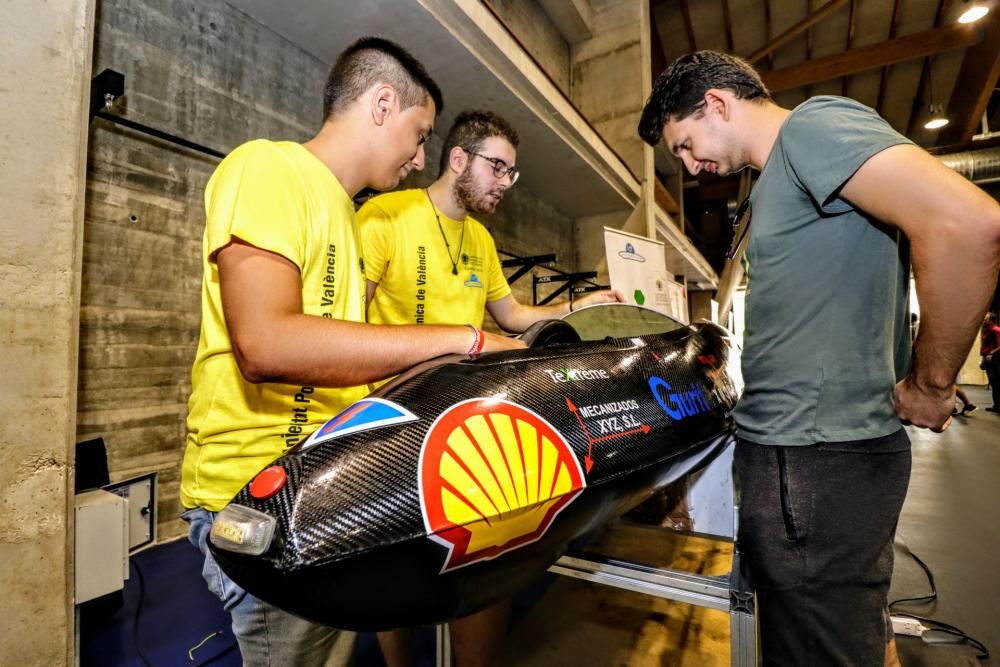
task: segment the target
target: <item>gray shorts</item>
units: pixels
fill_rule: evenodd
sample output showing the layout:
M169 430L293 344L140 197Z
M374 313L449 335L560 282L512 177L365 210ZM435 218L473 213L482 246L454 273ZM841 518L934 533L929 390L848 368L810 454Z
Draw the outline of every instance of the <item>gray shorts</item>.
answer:
M888 634L886 608L893 563L893 539L911 473L910 441L903 428L890 435L869 440L782 447L738 440L734 462L741 488L739 543L752 584L757 593L761 648L764 665L837 665L860 667L883 665Z

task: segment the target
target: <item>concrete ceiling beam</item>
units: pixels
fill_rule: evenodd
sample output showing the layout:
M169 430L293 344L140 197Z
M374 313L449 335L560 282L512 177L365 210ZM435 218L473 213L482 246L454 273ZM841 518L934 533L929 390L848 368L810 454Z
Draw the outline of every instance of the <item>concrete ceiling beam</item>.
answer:
M589 0L540 0L540 4L544 12L551 20L565 40L571 45L581 42L594 36L594 17L592 8Z

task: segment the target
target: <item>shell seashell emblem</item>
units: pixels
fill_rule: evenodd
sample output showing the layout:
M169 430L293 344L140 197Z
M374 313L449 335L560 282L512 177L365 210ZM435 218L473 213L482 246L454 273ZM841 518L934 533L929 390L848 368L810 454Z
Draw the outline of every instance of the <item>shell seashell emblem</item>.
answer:
M450 549L441 573L484 560L488 560L539 539L548 529L560 511L573 501L586 485L583 471L574 453L559 432L535 412L514 403L494 398L476 398L456 404L442 413L428 431L422 447L419 469L421 509L429 537Z

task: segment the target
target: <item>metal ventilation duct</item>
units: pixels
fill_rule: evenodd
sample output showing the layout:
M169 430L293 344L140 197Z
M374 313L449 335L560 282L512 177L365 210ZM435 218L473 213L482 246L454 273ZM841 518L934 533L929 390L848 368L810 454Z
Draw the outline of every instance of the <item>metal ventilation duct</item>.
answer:
M945 165L961 174L978 185L1000 183L1000 148L987 148L944 155L939 158Z

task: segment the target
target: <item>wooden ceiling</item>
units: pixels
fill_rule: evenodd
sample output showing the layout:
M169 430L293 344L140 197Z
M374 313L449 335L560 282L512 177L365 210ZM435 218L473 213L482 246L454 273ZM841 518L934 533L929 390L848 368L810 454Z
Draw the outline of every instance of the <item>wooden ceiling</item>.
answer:
M675 58L691 50L716 49L745 57L756 66L779 104L791 108L813 95L826 94L845 95L873 107L900 132L924 147L966 148L974 135L982 132L983 114L990 110L989 127L1000 131L1000 103L989 104L1000 79L1000 0L975 1L971 0L650 0L652 21L653 71L656 76ZM943 106L950 123L938 131L924 129L931 104ZM991 12L974 24L958 24L957 17L974 4L990 5Z

